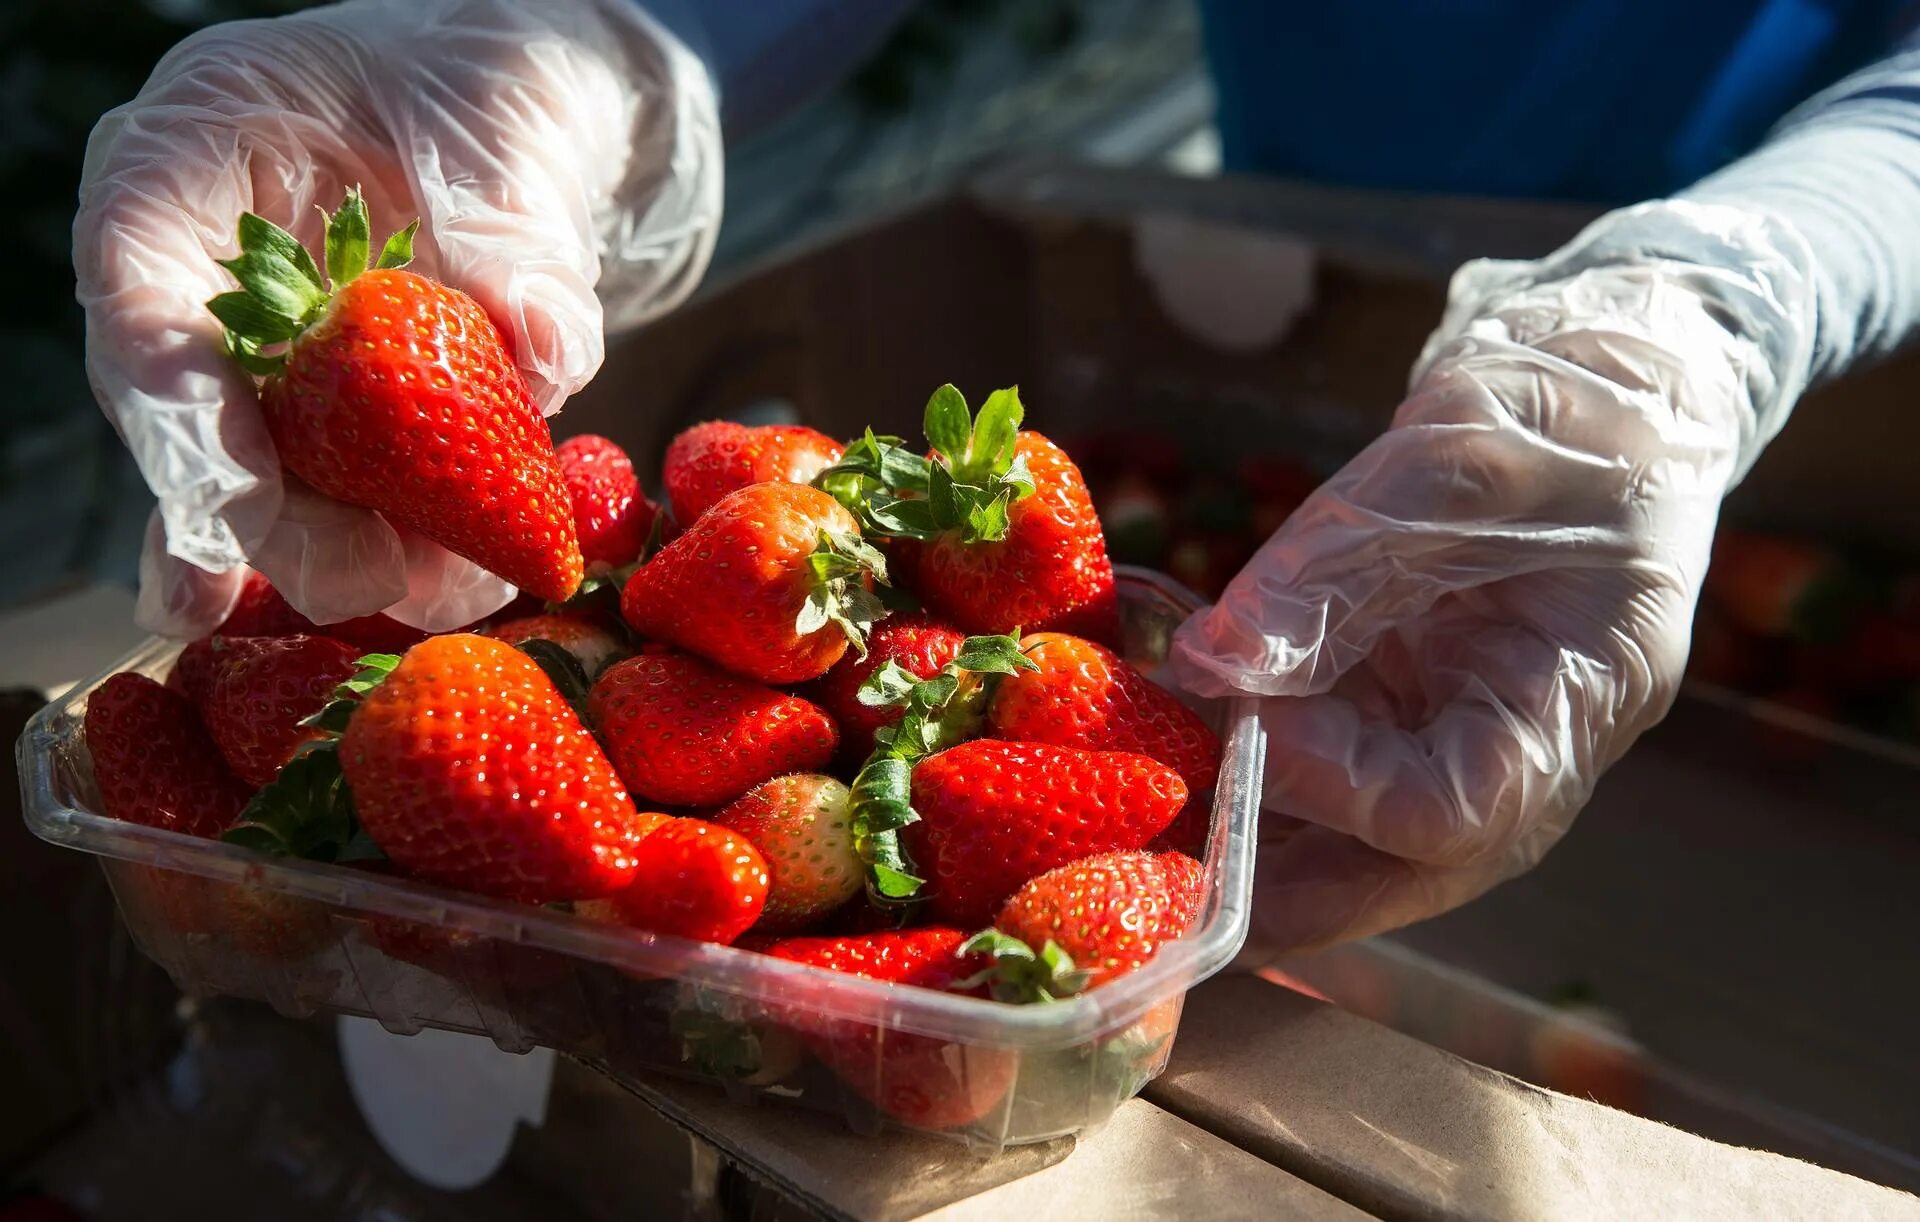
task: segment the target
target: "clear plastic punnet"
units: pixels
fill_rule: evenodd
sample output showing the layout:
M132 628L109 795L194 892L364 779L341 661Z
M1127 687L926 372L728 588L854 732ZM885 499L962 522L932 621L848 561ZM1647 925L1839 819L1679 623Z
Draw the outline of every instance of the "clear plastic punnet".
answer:
M855 1131L876 1132L890 1125L936 1132L985 1151L1091 1130L1164 1068L1187 990L1229 963L1246 937L1265 741L1250 696L1204 709L1221 734L1223 757L1206 852L1207 896L1195 927L1145 966L1092 992L1060 1002L1019 1006L883 983L719 946L600 924L562 911L493 900L358 868L267 857L227 844L115 820L100 814L82 731L85 700L106 674L129 669L162 676L178 646L157 639L49 705L27 726L18 747L26 823L41 839L99 856L132 937L188 993L258 999L293 1017L329 1011L369 1016L398 1034L433 1027L482 1034L513 1053L544 1044L623 1079L667 1073L714 1082L735 1098L758 1094L840 1115ZM1121 571L1124 651L1142 667L1157 664L1194 597L1157 574Z

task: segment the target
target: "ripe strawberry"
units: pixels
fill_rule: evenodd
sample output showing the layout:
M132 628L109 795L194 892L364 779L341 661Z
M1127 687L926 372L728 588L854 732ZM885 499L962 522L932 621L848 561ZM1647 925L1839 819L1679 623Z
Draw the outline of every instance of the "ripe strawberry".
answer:
M901 550L899 561L929 609L969 632L986 634L1049 629L1112 640L1118 627L1113 574L1100 524L1083 477L1064 451L1036 432L1018 432L1024 411L1013 388L994 393L974 419L959 392L949 384L935 392L925 412L925 431L936 452L931 462L906 454L897 440L867 436L850 446L845 459L820 481L845 502L857 506L870 532L917 541Z
M1027 882L1003 905L992 930L969 945L995 955L1000 972L993 991L1000 1000L1021 1002L1057 997L1082 987L1097 988L1149 962L1164 942L1184 935L1197 917L1206 886L1201 863L1181 853L1116 852L1097 855L1053 869ZM1043 949L1049 941L1071 958L1071 971L1085 976L1065 981L1048 965Z
M540 668L528 656L503 643L469 633L433 637L411 649L353 713L339 744L339 759L363 829L398 866L414 876L476 892L533 902L594 897L618 890L634 877L634 843L642 828L640 817L600 748Z
M1863 586L1859 577L1838 555L1818 545L1784 537L1723 529L1716 537L1705 583L1705 594L1728 620L1741 629L1766 637L1791 637L1803 640L1833 640L1841 637L1861 606Z
M210 636L188 643L177 657L168 674L165 686L186 698L196 711L203 707L221 667L228 656L227 639L219 636Z
M865 868L855 848L847 786L829 776L802 773L777 777L759 785L713 816L713 821L743 836L759 850L771 873L771 890L758 929L764 932L800 929L812 924L846 903L862 890Z
M1192 709L1104 646L1062 633L1037 633L1021 638L1021 648L1038 669L1008 674L999 680L987 712L993 738L1147 755L1179 772L1191 795L1197 799L1211 791L1217 778L1221 754L1217 736Z
M650 801L677 806L709 806L728 802L760 783L784 773L817 771L831 759L838 741L835 727L825 712L805 699L725 674L694 658L670 653L646 653L611 666L591 688L588 711L623 779L634 793Z
M669 818L641 838L632 852L635 861L632 883L606 897L575 909L591 919L608 920L655 933L728 945L756 922L767 902L770 884L766 861L747 838L724 827L693 818Z
M810 1049L854 1090L895 1120L925 1129L948 1129L976 1122L1001 1103L1012 1084L1019 1062L1012 1050L960 1044L853 1020L825 1019L793 1010L788 1017ZM768 945L762 953L789 961L898 984L946 991L960 989L983 961L960 955L967 936L951 927L930 926L860 935L787 938Z
M819 677L839 660L851 642L864 646L865 626L885 613L866 585L869 578L885 580L885 559L862 540L855 518L829 495L805 485L761 482L728 494L634 574L622 594L622 614L642 636L668 641L745 676L769 683L790 683Z
M320 627L294 609L261 573L248 571L239 600L214 634L231 637L257 636L324 635L360 648L364 652L402 652L430 634L403 624L380 612Z
M826 709L840 726L843 758L851 762L863 761L873 749L873 731L897 722L903 713L900 706L862 704L857 695L861 687L886 663L893 662L918 679L929 679L958 656L965 634L924 614L894 614L876 624L869 634L867 654L843 656L826 675L803 689L803 693Z
M928 896L934 918L970 928L986 924L1010 895L1026 882L1052 868L1101 852L1139 849L1168 825L1187 800L1187 789L1175 770L1140 754L977 739L931 756L914 767L911 804L920 817L901 832L911 856L931 885Z
M84 734L104 812L117 819L209 838L217 836L235 821L246 800L246 792L233 777L187 698L143 675L127 671L110 677L86 698Z
M691 526L700 515L727 494L756 483L775 482L806 484L840 459L844 448L831 438L808 427L787 425L749 426L727 421L712 421L693 426L677 435L669 445L664 461L665 490L675 521L683 528Z
M603 624L587 616L560 611L506 621L485 631L483 635L517 647L533 640L547 640L561 647L578 660L589 681L613 663L630 655L631 651L620 637Z
M358 191L349 191L340 210L328 219L325 256L330 294L312 257L285 231L250 213L239 224L240 257L224 262L242 286L207 303L228 329L227 348L246 369L260 376L262 413L283 465L313 487L339 500L370 508L523 588L554 602L573 596L584 572L567 491L548 428L500 334L481 306L465 294L402 268L411 259L412 226L390 239L369 270L368 216ZM285 352L264 351L285 342Z
M556 453L569 495L576 532L585 563L619 568L638 560L659 509L643 495L630 458L618 445L604 437L585 433L569 438L557 447Z
M225 641L226 658L219 665L201 711L207 727L237 777L255 787L269 783L304 741L320 737L319 731L301 723L329 703L335 688L354 675L359 651L345 643L320 636L299 635L274 638L241 638Z

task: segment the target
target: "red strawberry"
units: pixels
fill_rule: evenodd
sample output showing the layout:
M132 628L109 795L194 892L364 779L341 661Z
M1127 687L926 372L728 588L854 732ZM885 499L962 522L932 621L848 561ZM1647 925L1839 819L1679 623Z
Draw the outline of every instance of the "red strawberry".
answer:
M240 598L215 634L231 637L258 636L323 635L352 644L365 652L402 652L430 634L378 613L320 626L294 609L263 575L249 570L244 581Z
M605 437L585 433L568 439L555 450L570 499L575 527L584 561L619 568L638 560L659 509L642 494L631 460L619 446Z
M177 657L166 678L166 686L184 696L197 710L204 706L216 677L227 656L225 638L210 636L188 643Z
M208 307L228 326L227 348L247 370L262 376L261 410L282 462L293 473L329 497L373 509L528 591L557 602L573 597L584 571L566 488L548 428L497 328L477 301L403 267L411 258L412 226L389 240L370 270L367 211L357 191L349 191L340 210L328 220L325 255L331 293L310 255L286 232L251 213L241 217L239 258L225 262L242 289L213 298ZM262 351L287 340L283 355Z
M852 762L863 761L873 748L873 732L900 719L901 707L864 705L857 699L860 688L887 662L895 662L918 679L929 679L958 656L965 634L928 616L917 614L891 615L874 626L869 635L866 656L846 655L825 675L803 690L805 694L826 709L840 726L843 757Z
M1788 636L1804 640L1832 640L1842 636L1860 606L1862 581L1838 555L1821 546L1783 537L1722 529L1715 539L1711 563L1705 581L1705 594L1728 620L1743 630L1767 637Z
M865 585L870 576L884 580L885 562L878 552L862 541L855 518L828 494L804 485L762 482L728 494L634 574L622 594L622 614L642 636L668 641L738 673L768 683L798 682L824 674L884 611Z
M340 762L363 829L396 864L411 875L477 892L533 902L594 897L621 889L634 876L633 846L644 824L599 746L536 663L509 645L470 633L434 637L414 647L354 711L339 744Z
M1008 957L1004 940L985 938L980 945L994 947L1003 965L1012 968L995 987L996 996L1009 1001L1039 1000L1037 989L1058 997L1055 980L1042 980L1020 969L1042 967L1041 949L1050 941L1072 958L1075 971L1086 973L1085 987L1097 988L1150 961L1164 942L1183 936L1197 917L1206 886L1201 863L1181 853L1116 852L1099 855L1056 868L1028 881L1007 901L995 921L995 931L1018 944L1018 953Z
M644 653L610 667L592 687L588 711L623 779L633 792L650 801L677 806L709 806L729 802L761 782L784 773L817 771L831 759L838 741L835 727L825 712L804 699L725 674L692 657L666 653Z
M1140 849L1169 824L1187 800L1187 789L1176 771L1141 754L976 739L927 758L914 767L911 803L921 818L902 831L911 857L930 881L929 906L937 919L968 927L983 926L1021 885L1050 869L1100 852Z
M583 615L562 612L543 614L507 621L485 631L483 635L517 647L533 640L546 640L560 646L579 661L588 679L592 679L613 663L630 655L631 651L619 636L602 623Z
M925 429L936 455L930 463L907 456L895 439L864 438L854 444L827 484L842 498L861 507L865 524L874 532L918 541L900 549L899 562L929 609L971 633L990 634L1052 629L1112 640L1118 626L1113 574L1099 520L1081 473L1063 451L1038 433L1017 431L1025 412L1013 388L991 395L975 420L957 389L949 385L936 390L925 412Z
M245 790L236 782L187 698L143 675L127 671L110 677L86 698L84 735L105 814L114 818L202 837L216 837L235 821L246 800Z
M713 821L740 834L758 849L772 877L771 891L759 927L761 931L794 930L815 923L861 892L866 870L855 848L847 786L826 775L802 773L778 777L759 785L713 816Z
M988 713L993 738L1143 754L1177 770L1196 800L1213 790L1221 758L1218 737L1195 712L1106 647L1064 633L1037 633L1022 638L1020 646L1038 670L1014 672L999 679Z
M1012 1050L959 1044L863 1022L825 1019L793 1012L791 1020L815 1054L858 1093L895 1120L925 1129L948 1129L978 1121L1002 1102L1012 1084L1019 1062ZM768 945L763 952L776 958L893 983L946 991L959 987L983 962L959 954L967 937L956 928L926 927L861 935L787 938Z
M355 674L358 649L322 636L297 635L277 638L240 638L225 642L225 659L219 665L201 711L208 729L237 777L255 787L269 783L304 741L320 737L319 731L300 723L327 705L337 687Z
M749 426L727 421L715 421L698 424L678 434L669 445L663 465L666 493L675 521L685 528L725 495L758 482L806 484L841 458L843 447L833 439L808 427L787 425Z
M669 818L642 837L633 851L635 862L632 883L607 897L581 906L577 911L593 919L610 920L649 932L723 944L731 943L757 921L768 899L769 877L766 862L745 836L695 818Z

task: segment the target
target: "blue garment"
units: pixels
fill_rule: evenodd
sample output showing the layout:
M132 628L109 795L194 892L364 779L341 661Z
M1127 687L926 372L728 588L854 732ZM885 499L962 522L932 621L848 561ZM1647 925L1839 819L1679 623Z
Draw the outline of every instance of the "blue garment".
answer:
M1882 52L1894 39L1896 0L1229 0L1201 0L1207 51L1217 90L1224 161L1230 169L1382 189L1621 202L1667 194L1729 162L1756 143L1793 104Z

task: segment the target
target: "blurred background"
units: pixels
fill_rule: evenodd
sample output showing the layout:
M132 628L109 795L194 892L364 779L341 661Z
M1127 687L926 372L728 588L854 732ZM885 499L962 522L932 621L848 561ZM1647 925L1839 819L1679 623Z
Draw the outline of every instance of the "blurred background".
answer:
M1461 258L1550 250L1594 211L1579 205L1435 200L1222 180L1196 11L1187 0L927 0L846 85L729 154L726 219L708 286L690 307L611 354L607 372L561 419L561 431L609 431L646 462L676 426L709 415L793 416L825 428L913 404L932 379L1020 380L1086 468L1118 559L1158 567L1211 594L1318 481L1382 425ZM1850 438L1911 435L1911 358L1821 392L1730 505L1729 554L1756 555L1826 593L1839 611L1815 624L1769 614L1766 592L1723 583L1708 590L1687 698L1607 781L1571 836L1538 870L1464 910L1395 936L1286 965L1271 976L1483 1064L1727 1141L1777 1150L1909 1188L1920 1187L1920 1065L1911 1054L1913 904L1920 728L1920 504L1910 495L1910 444L1862 457ZM686 1179L688 1151L672 1128L590 1078L563 1072L545 1130L529 1129L487 1190L448 1198L412 1180L357 1123L326 1024L285 1022L255 1004L191 1002L128 942L95 865L29 839L15 808L0 815L0 1187L0 1222L29 1217L44 1190L99 1219L226 1216L217 1202L297 1200L292 1217L517 1217L606 1217ZM303 7L274 0L11 0L0 4L0 177L10 238L10 291L0 298L0 360L13 376L0 410L0 612L97 583L129 585L150 498L87 391L68 236L85 136L102 111L130 97L163 51L199 25ZM659 1176L593 1163L602 1192L577 1192L585 1153L568 1142L614 1122L659 1142ZM39 690L4 695L7 738L41 705ZM1238 327L1247 312L1284 319L1271 334Z

